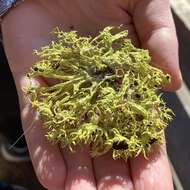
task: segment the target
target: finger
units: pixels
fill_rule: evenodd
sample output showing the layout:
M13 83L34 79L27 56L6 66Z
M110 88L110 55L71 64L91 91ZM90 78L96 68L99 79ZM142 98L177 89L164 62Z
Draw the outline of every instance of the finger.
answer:
M155 189L172 190L173 186L171 174L168 160L165 145L160 146L159 148L158 145L154 145L150 154L148 157L148 160L146 159L142 156L137 157L130 160L131 167L131 171L134 185L136 190L151 190Z
M23 93L19 88L27 85L27 81L26 81L25 77L20 77L20 84L17 84L17 87L19 96L22 120L23 128L31 158L32 162L38 178L41 183L44 187L49 189L52 188L59 190L64 189L64 181L66 174L65 164L62 156L58 146L54 145L47 141L45 137L46 132L42 127L42 123L41 123L37 113L34 109L31 109L30 103ZM43 86L42 81L34 81L39 84ZM18 79L17 77L17 81L19 81Z
M132 181L130 176L128 164L126 166L126 163L122 160L113 160L112 155L112 154L111 152L96 158L94 158L94 168L96 176L98 190L133 190L133 186Z
M96 190L96 185L93 171L92 162L89 154L88 147L84 146L83 148L79 147L76 148L75 152L71 152L67 149L62 149L63 154L66 162L67 164L68 173L67 174L67 178L65 184L65 190L79 190L77 189L86 190Z
M134 23L136 27L139 38L143 48L149 49L152 57L152 61L155 66L160 68L164 70L165 72L170 74L172 78L172 83L165 88L168 90L175 90L179 88L181 84L182 79L179 67L178 52L178 43L174 24L169 4L169 0L139 0L136 4L133 13L134 19Z

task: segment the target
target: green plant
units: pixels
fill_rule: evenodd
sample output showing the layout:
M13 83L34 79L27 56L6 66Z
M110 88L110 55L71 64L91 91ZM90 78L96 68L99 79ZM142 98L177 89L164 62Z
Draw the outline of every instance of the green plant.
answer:
M170 76L165 74L160 70L150 65L151 60L148 51L134 47L129 39L127 39L127 31L113 32L114 27L107 27L96 37L79 37L76 31L66 32L61 31L57 28L54 32L55 40L49 45L42 48L34 53L39 57L39 61L33 65L27 76L31 79L36 76L45 78L56 79L58 84L46 86L37 87L30 85L27 90L32 106L37 109L43 122L43 127L47 129L47 138L51 141L69 147L73 152L75 145L89 144L92 156L102 155L110 150L113 151L113 159L121 158L126 159L143 153L145 157L150 149L152 143L162 143L164 130L172 118L172 112L161 98L161 95L157 95L157 91L164 85L170 82Z

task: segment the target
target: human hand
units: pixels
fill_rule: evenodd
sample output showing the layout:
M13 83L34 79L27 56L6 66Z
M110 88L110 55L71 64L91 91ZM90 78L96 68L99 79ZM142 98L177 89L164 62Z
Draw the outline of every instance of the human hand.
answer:
M161 68L172 76L172 84L166 88L172 90L176 89L180 86L181 78L178 63L178 58L177 41L168 0L107 0L97 1L89 0L69 0L53 0L27 0L16 8L11 10L9 14L3 19L2 28L4 45L7 56L16 84L19 96L23 127L26 132L26 137L33 165L39 180L48 190L72 190L76 189L93 190L97 189L102 190L108 189L113 190L153 190L157 189L172 190L172 180L167 157L165 145L161 146L154 145L147 161L141 156L131 159L126 162L119 160L114 161L111 157L110 153L97 158L91 158L88 151L88 146L82 150L78 149L74 154L64 149L60 149L58 145L53 145L48 142L45 137L45 132L40 121L35 116L35 112L30 109L30 105L21 88L26 84L25 76L32 64L36 61L36 57L32 53L34 49L38 49L42 46L48 44L51 39L50 33L54 27L59 26L63 31L68 31L73 27L82 35L95 35L103 28L108 25L117 25L124 24L124 28L129 30L129 36L137 46L148 48L150 51L155 65ZM47 85L47 81L37 78L35 82L41 85Z

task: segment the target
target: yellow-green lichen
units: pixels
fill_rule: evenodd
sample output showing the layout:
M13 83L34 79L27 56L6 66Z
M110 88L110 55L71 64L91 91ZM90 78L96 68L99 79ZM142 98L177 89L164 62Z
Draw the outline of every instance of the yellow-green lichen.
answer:
M160 70L149 65L151 60L148 51L134 47L129 39L127 39L127 31L123 31L113 34L113 27L107 27L96 37L79 37L76 31L67 32L63 32L58 29L54 30L55 40L49 45L41 48L41 50L35 52L39 59L39 61L33 65L28 75L29 79L38 76L50 79L57 79L57 84L46 86L36 87L31 85L27 90L32 106L37 109L43 122L43 127L47 129L47 137L51 142L61 143L62 147L66 146L73 150L76 145L90 144L91 156L96 156L101 155L111 150L113 153L113 159L122 158L126 159L143 153L145 156L153 143L162 143L164 130L172 118L172 111L166 105L157 92L162 86L170 82L170 76L165 74Z

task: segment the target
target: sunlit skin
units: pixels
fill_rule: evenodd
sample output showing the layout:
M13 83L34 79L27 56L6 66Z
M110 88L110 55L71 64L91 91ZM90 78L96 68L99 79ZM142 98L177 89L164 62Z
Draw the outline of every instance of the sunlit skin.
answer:
M51 39L51 32L54 27L59 26L62 30L67 31L74 27L82 35L95 35L103 28L108 25L117 25L124 24L124 27L129 30L130 37L135 45L149 49L155 66L159 67L172 76L172 83L164 89L168 90L175 90L179 88L181 83L181 76L178 61L178 45L176 37L175 29L169 6L169 1L165 0L90 0L53 0L26 0L26 1L10 11L3 20L2 24L3 40L6 53L15 81L19 96L23 127L25 131L30 127L31 129L26 132L26 138L32 161L38 178L44 187L50 190L76 190L80 189L85 190L157 190L173 190L172 181L165 145L159 147L154 145L147 161L141 156L131 159L126 162L119 160L114 161L111 157L110 153L100 157L92 159L89 154L87 146L82 149L78 148L76 152L72 153L55 145L50 144L46 139L44 129L42 129L40 120L36 116L35 111L30 109L28 100L24 95L22 88L26 84L25 75L36 59L33 53L33 49L38 49L42 46L48 44ZM35 79L37 84L45 85L46 82L42 79Z

